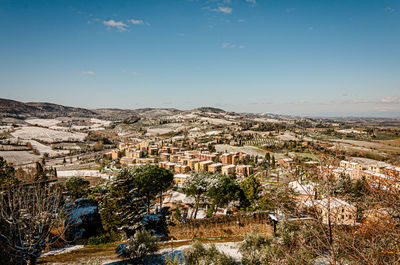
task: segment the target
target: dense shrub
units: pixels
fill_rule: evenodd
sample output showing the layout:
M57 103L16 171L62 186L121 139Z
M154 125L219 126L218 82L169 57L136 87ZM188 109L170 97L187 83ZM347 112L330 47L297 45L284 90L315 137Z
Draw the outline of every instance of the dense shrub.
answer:
M110 237L104 234L100 234L102 235L94 236L90 237L88 240L87 244L90 245L97 245L109 243L113 241Z
M246 237L241 245L239 250L241 253L243 257L242 259L242 263L246 265L258 265L265 264L265 256L261 254L265 248L265 247L270 245L272 240L264 237L255 233L251 233Z
M158 251L159 247L157 238L150 233L146 230L138 230L133 237L132 236L124 246L119 247L118 251L120 257L132 259L132 260L137 262L142 261L148 256L153 254Z
M189 248L183 251L183 255L185 259L187 265L232 265L236 264L234 260L230 257L225 254L218 251L214 244L207 248L203 244L196 242Z

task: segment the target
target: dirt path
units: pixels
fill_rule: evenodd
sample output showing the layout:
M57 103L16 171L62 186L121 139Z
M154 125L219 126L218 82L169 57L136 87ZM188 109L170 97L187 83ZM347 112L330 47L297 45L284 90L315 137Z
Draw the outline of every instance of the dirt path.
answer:
M122 261L115 252L115 249L118 244L112 244L112 245L100 247L87 247L62 254L44 257L39 259L38 264L55 264L59 265L90 264L99 264L96 262L106 263L110 263L115 262ZM215 238L188 240L178 241L164 242L160 243L160 249L166 249L177 248L183 246L192 244L195 240L205 243L216 243L237 242L242 241L244 237L231 237L229 238ZM89 263L91 261L94 263Z

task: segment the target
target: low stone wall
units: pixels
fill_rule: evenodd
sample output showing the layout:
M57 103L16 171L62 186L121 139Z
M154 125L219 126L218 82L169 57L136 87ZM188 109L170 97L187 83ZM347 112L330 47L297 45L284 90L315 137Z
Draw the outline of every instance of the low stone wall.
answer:
M253 231L254 231L260 234L269 235L273 234L273 226L269 219L268 213L264 212L256 212L258 213L232 215L202 219L191 220L187 222L168 227L170 232L169 236L173 239L179 240L180 239L186 239L210 237L226 237L243 236Z

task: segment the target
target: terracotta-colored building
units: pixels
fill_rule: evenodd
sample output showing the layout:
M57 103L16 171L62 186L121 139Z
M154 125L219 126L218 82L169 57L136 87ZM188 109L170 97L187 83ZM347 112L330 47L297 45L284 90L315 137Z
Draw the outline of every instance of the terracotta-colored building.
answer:
M208 167L208 172L213 173L217 173L221 172L222 168L222 163L212 163L214 164L210 164Z

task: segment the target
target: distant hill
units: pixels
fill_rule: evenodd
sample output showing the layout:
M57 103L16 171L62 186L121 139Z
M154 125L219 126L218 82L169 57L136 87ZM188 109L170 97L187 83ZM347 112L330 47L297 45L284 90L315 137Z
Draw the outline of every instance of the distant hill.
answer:
M33 106L30 106L24 103L17 101L6 99L4 99L0 98L0 116L3 117L16 117L29 113L35 113L39 112L39 109Z
M183 111L173 108L142 108L140 109L135 109L135 110L138 114L140 116L147 118L160 118L175 115L180 113Z
M219 114L217 113L225 113L225 111L221 109L212 107L202 107L195 109L196 112L196 110L202 112L215 113Z
M64 116L75 117L93 117L97 116L97 113L91 110L86 109L82 108L70 107L51 103L31 102L27 103L24 103L28 106L34 107L38 109L39 111L45 115L51 116L54 117Z
M94 110L65 106L51 103L37 102L28 102L26 103L8 99L0 99L0 118L16 118L23 119L35 117L40 118L75 117L97 118L117 121L137 117L144 118L161 118L176 115L181 113L184 111L173 108L141 108L132 110L128 109L107 108L93 109ZM200 108L192 111L212 112L217 113L223 113L223 110L208 107L206 108Z
M25 103L21 102L7 99L0 99L0 117L25 118L33 117L44 118L52 118L65 116L72 117L96 117L97 115L95 112L87 109L70 107L50 103L34 102Z

